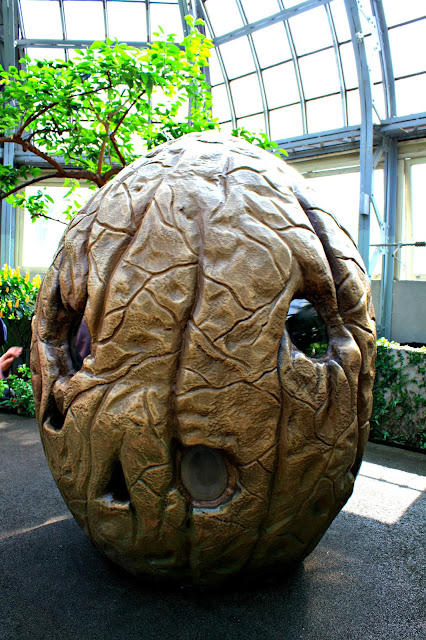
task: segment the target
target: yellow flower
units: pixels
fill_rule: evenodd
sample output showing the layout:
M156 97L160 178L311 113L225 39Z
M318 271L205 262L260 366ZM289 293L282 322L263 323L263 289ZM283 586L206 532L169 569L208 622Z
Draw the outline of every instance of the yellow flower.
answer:
M24 282L27 284L28 283L30 278L30 274L28 270L27 269L26 274L24 280Z
M5 290L7 294L9 291L9 287L6 287L6 290Z
M0 310L0 318L3 318L3 312L4 311Z
M25 301L27 304L29 301L29 296L26 296Z
M19 267L18 266L15 270L14 275L19 278L21 276Z
M5 274L7 274L8 270L8 266L7 263L5 263L3 269Z
M16 299L15 306L15 307L19 307L19 299Z
M38 274L33 278L32 283L32 284L38 288L39 286L40 288L41 280L40 275Z
M13 271L11 267L10 266L8 270L9 276L9 277L13 277Z
M11 309L12 309L12 301L8 300L7 303L8 308Z

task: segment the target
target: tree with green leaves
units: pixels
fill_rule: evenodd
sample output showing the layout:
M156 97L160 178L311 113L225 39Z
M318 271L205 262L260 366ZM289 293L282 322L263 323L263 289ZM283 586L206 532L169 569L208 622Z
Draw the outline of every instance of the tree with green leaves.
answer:
M30 159L18 167L5 164L0 165L0 199L29 211L33 221L41 217L48 218L50 196L41 189L31 196L25 192L25 188L58 177L68 189L67 198L82 184L93 189L100 188L147 149L190 132L218 128L218 123L211 116L211 91L204 74L213 43L196 28L204 21L186 17L191 29L180 45L175 44L173 35L156 34L161 40L155 41L142 50L110 40L94 42L86 51L75 49L75 55L71 60L33 61L26 55L22 61L24 68L9 67L7 71L0 67L0 133L0 143L17 145ZM254 134L241 128L233 130L233 134L271 151L288 155L262 133ZM68 220L78 212L81 203L74 201L63 212ZM40 170L41 161L48 169Z
M110 40L94 42L86 51L78 50L71 60L32 61L27 56L22 60L24 68L9 67L7 71L0 68L1 101L0 128L0 143L17 145L24 152L29 152L29 162L17 167L0 165L0 198L28 210L33 220L47 216L50 197L42 192L26 197L25 187L54 178L63 179L69 195L83 182L94 189L101 187L143 152L143 146L147 149L191 131L200 131L218 126L211 116L211 94L202 69L208 64L212 42L196 29L199 22L187 17L191 28L181 45L175 45L173 34L155 42L142 50ZM65 212L69 219L76 212L71 204ZM41 159L50 170L42 170L36 165Z

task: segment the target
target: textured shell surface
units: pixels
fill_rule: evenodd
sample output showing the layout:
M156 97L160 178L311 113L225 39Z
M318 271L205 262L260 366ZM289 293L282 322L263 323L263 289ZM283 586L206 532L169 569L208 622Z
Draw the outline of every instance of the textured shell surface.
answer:
M157 148L125 169L91 199L69 226L41 286L33 327L32 360L33 385L40 431L50 469L70 510L91 540L111 559L131 572L214 585L230 575L289 569L311 551L351 494L368 435L375 356L375 325L368 277L354 242L293 169L280 159L241 140L210 132L191 134ZM312 359L294 347L285 325L290 302L303 297L313 304L327 327L328 351L321 359ZM77 365L72 340L83 317L91 336L91 353ZM214 486L203 500L203 482ZM201 486L191 495L191 482Z

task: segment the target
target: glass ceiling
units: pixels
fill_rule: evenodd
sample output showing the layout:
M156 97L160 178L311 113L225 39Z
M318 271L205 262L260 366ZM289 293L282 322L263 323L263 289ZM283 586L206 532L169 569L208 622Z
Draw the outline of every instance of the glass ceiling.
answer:
M33 58L64 58L73 55L73 46L84 46L85 42L110 37L141 46L152 39L161 26L165 33L175 33L177 42L183 38L182 16L192 8L206 21L208 34L215 42L209 73L213 94L214 116L220 119L223 128L244 127L253 132L264 131L275 141L360 124L361 114L356 61L344 0L200 0L196 2L175 0L17 0L20 33L18 43ZM365 42L372 85L376 123L387 118L426 111L426 56L423 49L426 38L426 0L353 0L361 10L363 33L358 35ZM372 9L375 4L383 8L380 21ZM394 87L395 103L389 97L389 82Z

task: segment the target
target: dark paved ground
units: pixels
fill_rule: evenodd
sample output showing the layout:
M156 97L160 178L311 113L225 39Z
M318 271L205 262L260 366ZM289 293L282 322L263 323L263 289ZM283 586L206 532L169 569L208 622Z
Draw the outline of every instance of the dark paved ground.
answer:
M121 639L194 640L239 639L298 640L426 640L425 581L426 514L425 503L426 477L426 456L370 444L353 497L332 525L317 548L291 578L283 582L244 589L240 587L213 593L197 593L187 589L166 590L138 583L116 570L92 547L65 507L47 468L34 420L0 414L0 640L117 640Z

